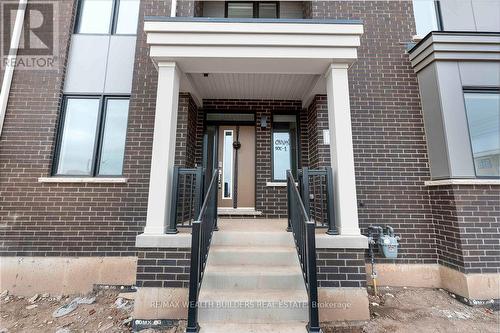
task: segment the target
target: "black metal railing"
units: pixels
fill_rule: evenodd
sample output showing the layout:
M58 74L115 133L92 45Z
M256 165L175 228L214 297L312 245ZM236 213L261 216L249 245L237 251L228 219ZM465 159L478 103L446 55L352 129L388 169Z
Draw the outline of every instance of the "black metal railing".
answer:
M288 229L292 232L296 247L307 291L308 295L308 311L309 321L307 327L309 333L320 333L318 306L317 273L315 235L316 228L314 223L310 220L303 203L292 174L288 169L287 174L288 211Z
M178 232L178 227L191 227L193 222L199 216L203 198L204 173L202 167L192 168L183 168L176 166L174 168L172 190L171 213L166 232L168 234L174 234Z
M207 189L205 198L201 207L197 220L192 223L192 239L191 248L190 271L189 293L188 316L188 320L186 332L191 333L199 332L198 315L198 298L201 285L210 247L213 231L217 229L217 207L218 187L217 185L218 171L214 170L211 180Z
M315 224L319 228L327 228L327 234L338 234L335 221L334 200L334 188L332 168L330 166L323 169L310 169L305 167L298 170L298 177L299 191L307 213L309 217Z

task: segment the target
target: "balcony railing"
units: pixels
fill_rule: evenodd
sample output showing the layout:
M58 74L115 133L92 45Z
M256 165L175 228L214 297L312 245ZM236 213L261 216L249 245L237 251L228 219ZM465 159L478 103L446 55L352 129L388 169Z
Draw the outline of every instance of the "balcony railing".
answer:
M334 194L334 185L332 169L330 166L323 169L310 169L305 167L298 170L298 176L299 192L305 208L310 220L314 222L317 228L327 228L327 234L333 235L338 234L335 221Z
M196 220L199 215L202 203L204 190L203 188L205 176L202 168L182 168L175 166L174 170L172 192L171 213L166 233L171 234L178 232L178 227L191 227L194 220Z

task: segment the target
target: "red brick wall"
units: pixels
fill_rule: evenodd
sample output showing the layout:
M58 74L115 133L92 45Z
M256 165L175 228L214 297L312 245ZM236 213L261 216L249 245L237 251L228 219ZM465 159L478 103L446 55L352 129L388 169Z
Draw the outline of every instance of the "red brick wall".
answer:
M153 287L176 288L189 288L190 248L137 248L138 261L137 264L136 287Z
M431 200L434 217L439 263L466 273L500 273L500 187L484 185L448 185L446 186L434 186L430 188Z
M424 181L430 178L427 157L425 135L416 76L411 67L405 49L405 45L415 33L411 1L313 1L311 12L312 18L359 19L363 20L364 32L358 52L358 60L349 70L351 108L355 165L360 224L363 229L372 224L392 225L402 238L399 262L416 263L436 263L437 257L431 208L427 189L424 185ZM326 98L321 96L315 100L320 128L326 119ZM328 161L329 150L325 149L317 155L319 160ZM311 145L310 152L315 149Z
M143 230L146 213L156 93L157 72L149 56L144 33L139 31L136 53L133 87L131 96L124 168L124 175L129 181L125 184L94 184L38 183L37 178L50 175L54 145L63 86L64 68L60 72L38 71L15 71L4 128L0 140L0 222L6 226L0 230L1 255L38 256L128 256L136 254L135 236ZM73 1L59 1L60 14L58 18L60 50L61 59L66 59L73 22ZM169 3L159 0L141 1L140 26L144 15L164 15L169 12Z

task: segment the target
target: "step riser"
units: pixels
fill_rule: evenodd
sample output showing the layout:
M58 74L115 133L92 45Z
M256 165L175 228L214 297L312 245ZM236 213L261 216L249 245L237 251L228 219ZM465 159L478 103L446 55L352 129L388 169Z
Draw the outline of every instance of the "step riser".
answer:
M210 289L256 289L299 290L304 288L304 282L301 273L284 275L239 275L207 272L203 280L203 287Z
M249 250L247 251L230 252L228 251L211 251L209 255L209 264L214 265L273 265L277 266L296 265L298 260L296 254L292 252L271 252L267 253L259 252L254 252Z
M235 232L225 232L220 233L216 233L213 239L212 243L213 245L234 246L289 246L294 247L293 239L291 234L285 232L281 233L273 232L266 233L266 232L251 233Z
M245 333L261 333L265 332L280 333L307 333L305 321L304 323L298 323L294 325L286 324L278 324L272 325L260 324L237 324L201 323L200 326L201 326L200 333L226 333L230 332Z
M292 321L307 321L307 306L295 307L290 303L290 308L281 307L281 308L258 307L252 308L199 308L199 322L213 322L228 321L234 323L247 323L251 324L262 323L286 323Z

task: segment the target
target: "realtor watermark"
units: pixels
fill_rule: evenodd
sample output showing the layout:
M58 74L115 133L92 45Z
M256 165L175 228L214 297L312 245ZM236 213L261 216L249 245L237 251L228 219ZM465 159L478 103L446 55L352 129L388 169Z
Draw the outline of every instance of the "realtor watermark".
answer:
M186 308L195 305L199 308L216 309L297 309L306 309L310 304L305 301L250 301L240 300L242 301L199 301L196 303L191 303L188 301L155 301L151 302L151 308ZM318 302L312 304L320 309L337 309L348 310L351 308L352 304L348 302Z
M59 41L58 26L59 4L57 0L51 1L31 0L28 5L24 3L20 5L18 1L5 0L0 3L0 34L1 38L0 57L0 65L2 68L11 67L22 70L57 70L59 63ZM18 25L22 22L22 27L20 36L16 35L16 20ZM25 10L24 17L18 14L18 10Z

